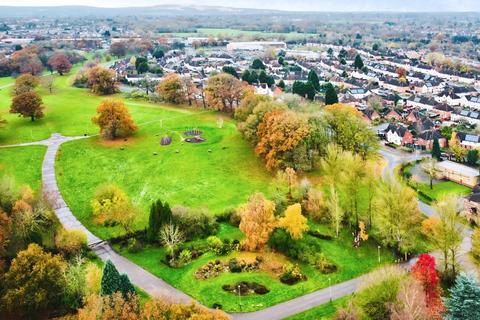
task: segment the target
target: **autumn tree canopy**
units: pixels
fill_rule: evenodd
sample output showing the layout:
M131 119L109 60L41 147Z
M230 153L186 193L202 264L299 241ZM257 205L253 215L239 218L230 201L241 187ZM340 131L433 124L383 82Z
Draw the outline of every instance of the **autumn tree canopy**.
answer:
M43 108L43 102L39 94L35 92L26 92L14 97L11 104L10 113L16 113L23 117L27 117L31 118L31 121L36 121L34 120L44 117Z
M216 75L209 78L205 91L207 103L213 109L221 111L232 112L236 106L240 104L241 99L245 93L245 87L242 82L230 74L222 73L217 75Z
M169 103L177 104L181 104L187 101L192 101L192 97L186 93L194 89L188 86L192 85L186 81L179 75L175 73L171 73L166 76L159 84L157 87L157 91L164 100Z
M33 75L38 75L43 71L44 67L41 61L38 56L38 47L32 46L17 51L12 54L12 60L14 64L20 73L29 73Z
M17 96L24 93L33 91L39 84L40 83L39 78L30 74L23 74L16 78L13 88L12 92L14 96Z
M30 244L27 249L18 253L17 257L13 260L9 270L5 275L4 282L4 287L7 288L2 299L3 306L8 306L9 312L17 312L28 315L59 305L62 300L65 284L64 271L66 267L66 263L61 256L44 252L40 246L36 244Z
M61 53L55 53L48 61L48 65L54 70L58 72L61 76L65 73L68 73L71 69L72 66L68 58L65 54Z
M107 139L114 139L128 136L137 130L137 128L128 110L123 101L116 99L104 99L97 108L97 115L92 118L92 122L100 127L100 134Z
M115 72L112 70L106 69L101 66L97 66L90 68L87 72L87 84L93 93L101 95L106 95L115 93L118 91L117 87L117 83L115 77Z
M302 238L304 232L308 230L307 218L302 215L302 210L301 205L297 203L288 207L285 211L284 216L279 219L278 223L278 227L285 229L290 235L292 239L297 240Z
M245 239L243 240L243 244L247 250L255 251L263 248L268 241L271 233L272 233L276 225L276 220L274 215L275 205L272 201L267 200L261 193L256 193L250 197L247 203L238 208L237 212L241 219L239 228L245 235Z
M291 151L294 150L309 133L309 126L306 118L300 114L291 111L275 110L264 115L263 120L258 127L257 132L259 140L255 149L256 153L264 158L266 162L266 166L269 170L273 170L282 166L282 165L295 163L293 162Z

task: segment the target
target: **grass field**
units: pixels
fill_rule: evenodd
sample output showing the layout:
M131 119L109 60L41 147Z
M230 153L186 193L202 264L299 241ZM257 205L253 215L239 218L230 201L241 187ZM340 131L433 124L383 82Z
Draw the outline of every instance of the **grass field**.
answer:
M57 165L58 182L66 201L83 223L99 236L106 237L119 234L120 229L95 226L90 220L90 202L97 186L106 182L114 182L127 191L134 202L140 206L142 214L138 218L137 227L143 228L147 219L147 209L151 202L158 198L169 201L171 205L204 206L217 213L235 206L244 201L255 191L267 191L271 179L260 160L256 158L251 147L242 139L233 122L225 118L223 129L217 126L218 114L210 111L176 108L135 101L125 101L140 131L127 142L104 143L96 137L87 140L71 142L62 146ZM45 104L45 117L34 122L8 113L11 96L9 90L0 91L0 111L8 122L0 131L0 144L8 144L46 139L56 132L66 135L96 134L99 129L90 122L97 106L104 97L92 95L88 91L70 86L71 80L69 76L57 77L55 79L55 91L50 95L45 89L39 88ZM195 127L202 130L207 141L200 144L190 144L179 141L185 129ZM167 133L173 138L173 144L164 148L159 145L160 138ZM120 146L125 144L125 150L120 150Z
M46 149L46 146L30 146L26 147L4 148L0 149L0 177L6 176L13 177L17 186L28 185L34 190L39 190L41 186L41 166Z
M420 183L418 184L414 184L417 189L435 201L446 195L454 195L463 196L467 195L471 193L471 189L465 186L456 183L451 181L443 181L433 185L433 189L430 189L429 184L424 184ZM429 199L423 199L429 203L433 202Z
M215 37L241 37L252 38L256 37L272 39L277 39L281 38L286 40L290 40L301 39L316 36L316 34L310 33L286 32L280 33L272 32L252 31L236 29L224 28L226 29L206 28L199 28L194 32L183 32L165 33L170 34L180 37L206 37L210 36Z
M70 142L62 146L57 165L58 182L66 200L77 216L88 228L101 237L108 237L120 233L121 229L100 227L91 223L91 209L90 204L96 188L103 183L114 182L128 193L133 201L141 207L141 214L137 222L137 229L146 226L148 206L156 199L167 201L172 205L181 205L195 207L206 207L216 213L220 213L229 208L234 208L239 204L247 200L248 196L257 191L267 191L271 178L270 174L266 172L260 160L255 157L251 148L239 135L233 122L226 120L222 129L216 126L216 114L190 111L168 109L139 104L132 110L140 128L137 134L125 142L106 144L97 137L86 140ZM184 130L190 127L199 127L207 141L199 144L190 144L180 140ZM167 134L174 138L170 146L160 146L160 138Z
M308 277L307 281L291 286L283 284L276 278L265 272L233 273L225 273L218 277L206 280L197 280L194 276L194 272L209 261L219 258L212 253L208 253L184 267L176 269L171 268L161 262L165 254L164 248L148 246L138 253L131 253L117 245L115 249L129 259L178 288L184 291L207 306L212 306L213 303L220 303L226 311L234 312L242 311L244 312L258 310L328 286L337 283L359 276L385 263L393 262L392 254L386 250L381 249L381 263L378 263L377 244L370 240L357 249L352 249L351 236L348 230L344 230L338 240L319 240L322 250L326 257L337 264L339 270L333 274L327 275L322 274L310 265L300 264L303 273ZM266 285L271 291L267 295L248 296L242 297L239 305L239 299L222 290L222 285L235 283L238 281L254 281ZM223 223L219 234L220 238L238 239L242 236L238 229ZM221 257L222 261L230 257ZM232 253L233 257L239 253Z

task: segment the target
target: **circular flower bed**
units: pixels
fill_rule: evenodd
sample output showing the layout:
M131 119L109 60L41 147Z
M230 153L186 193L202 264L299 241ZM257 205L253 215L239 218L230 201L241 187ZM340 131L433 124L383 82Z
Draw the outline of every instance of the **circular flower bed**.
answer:
M168 136L166 136L162 138L160 144L163 146L170 145L172 141L172 138Z
M207 140L199 136L193 136L195 137L185 139L186 142L189 143L201 143L206 141Z
M223 290L234 294L237 295L245 296L253 294L263 295L269 293L270 291L266 286L259 284L255 282L250 282L242 281L233 285L229 285L227 284L222 286Z
M198 136L202 135L203 132L197 129L191 129L186 131L183 133L187 136Z

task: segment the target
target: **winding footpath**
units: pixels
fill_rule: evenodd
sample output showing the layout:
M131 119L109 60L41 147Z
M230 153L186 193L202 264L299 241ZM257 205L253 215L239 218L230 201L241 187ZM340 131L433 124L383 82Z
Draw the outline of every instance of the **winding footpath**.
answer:
M94 235L75 217L61 195L58 186L55 173L55 163L57 152L61 144L70 141L88 138L87 136L65 137L59 134L53 134L49 139L41 141L7 146L1 146L2 148L41 145L47 146L47 150L42 165L42 177L43 191L47 199L52 206L56 215L66 230L81 230L86 234L89 247L104 261L111 260L120 272L127 274L133 283L152 296L157 297L167 298L174 302L185 303L190 303L193 299L189 296L125 258L114 252L110 245Z
M182 303L188 303L196 300L125 258L115 252L108 243L92 234L73 214L61 195L57 182L55 172L55 163L58 150L63 143L70 141L84 139L91 136L66 137L59 134L53 134L50 138L42 141L3 146L0 148L19 147L37 145L48 146L42 165L42 181L44 194L52 206L58 219L66 230L82 230L87 236L89 247L104 261L111 260L120 272L127 274L134 284L154 297L166 298L173 302ZM325 288L310 293L256 312L230 314L234 320L279 320L303 312L331 301L355 293L366 274L359 277ZM394 168L404 162L416 160L419 156L382 148L381 154L388 161L383 173L384 177L393 174ZM476 268L467 256L471 246L470 236L472 231L468 228L464 234L459 261L465 271L473 272ZM419 201L420 210L428 216L435 215L433 208ZM409 261L404 267L411 265L415 261Z

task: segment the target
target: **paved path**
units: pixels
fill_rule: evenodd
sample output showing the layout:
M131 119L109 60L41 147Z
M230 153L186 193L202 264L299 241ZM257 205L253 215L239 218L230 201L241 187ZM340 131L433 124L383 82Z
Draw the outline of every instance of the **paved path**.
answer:
M64 200L59 190L56 179L55 170L55 163L57 152L61 144L65 142L87 138L83 136L75 137L65 137L59 134L53 134L49 139L36 142L26 143L0 147L18 147L34 145L43 145L47 146L47 151L44 158L42 166L42 175L43 191L54 210L56 215L66 230L82 230L87 236L88 244L97 255L104 261L111 260L121 273L126 273L134 284L142 289L152 296L156 297L167 298L174 302L188 303L194 300L187 295L125 258L114 252L110 245L91 233L73 214Z
M233 319L238 320L280 320L285 318L302 312L329 302L336 299L349 295L355 292L357 288L362 281L363 276L361 276L308 294L293 299L256 312L236 314L232 314Z

